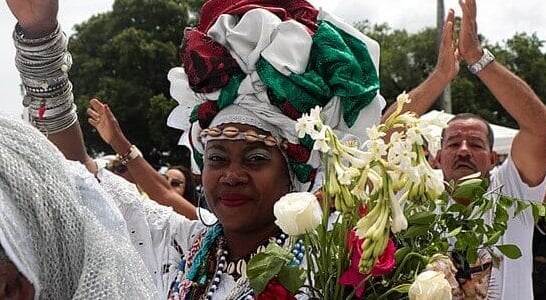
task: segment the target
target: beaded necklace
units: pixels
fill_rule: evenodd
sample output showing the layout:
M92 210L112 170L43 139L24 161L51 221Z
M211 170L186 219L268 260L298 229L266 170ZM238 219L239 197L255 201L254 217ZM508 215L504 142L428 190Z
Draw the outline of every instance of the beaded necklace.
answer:
M242 258L232 262L228 262L229 253L226 247L226 242L222 235L223 229L221 225L217 224L199 236L195 241L187 255L178 266L178 273L175 281L172 285L169 299L185 299L191 289L206 285L208 281L207 274L207 259L214 245L216 246L215 256L216 260L216 264L214 272L204 295L205 300L211 300L215 292L218 290L221 279L224 274L232 276L237 282L237 287L236 291L232 291L232 296L228 299L243 299L245 300L254 298L254 292L248 284L248 280L246 277L246 261L258 253L265 251L265 246L258 247L257 251L246 258ZM291 265L300 265L304 257L305 249L301 240L298 240L295 244L291 251L293 258ZM279 245L284 247L287 241L287 235L282 233L274 241Z

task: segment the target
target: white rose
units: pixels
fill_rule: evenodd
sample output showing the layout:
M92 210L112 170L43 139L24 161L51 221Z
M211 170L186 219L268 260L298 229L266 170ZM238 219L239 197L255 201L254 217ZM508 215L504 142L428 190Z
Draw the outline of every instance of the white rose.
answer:
M296 193L290 193L280 198L274 205L274 215L276 218L275 224L277 224L281 229L285 233L292 236L304 234L313 231L321 223L322 217L322 211L316 196L311 193L305 192L298 192Z
M440 272L434 271L425 271L419 274L411 286L409 290L409 300L426 300L430 299L445 300L452 300L451 288L450 284L445 278L444 274Z

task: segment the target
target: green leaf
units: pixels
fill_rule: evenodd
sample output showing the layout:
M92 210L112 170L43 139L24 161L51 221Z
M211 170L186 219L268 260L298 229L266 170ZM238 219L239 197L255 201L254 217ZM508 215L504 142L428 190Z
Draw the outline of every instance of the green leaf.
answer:
M395 262L397 263L401 263L405 256L410 253L412 249L409 247L404 247L397 249L395 253Z
M514 213L514 217L518 215L523 211L529 207L531 205L523 201L519 201L519 199L516 203L516 209Z
M477 249L475 248L469 248L471 249L467 249L466 256L466 260L471 264L475 263L478 257Z
M462 228L461 226L460 226L456 228L451 231L447 234L447 237L453 237L457 235L461 232Z
M540 204L536 204L536 207L538 212L538 216L540 217L544 217L546 214L546 208L541 202Z
M465 208L466 207L462 205L457 203L455 203L451 205L448 209L449 212L460 212L464 210Z
M408 227L408 229L404 232L403 233L403 237L406 238L412 238L423 235L424 234L428 232L429 226L421 225L415 225Z
M449 195L448 193L444 191L438 198L440 200L444 203L448 203L449 201Z
M521 250L516 245L510 244L506 244L504 245L500 245L496 246L502 254L509 258L514 259L516 259L522 256Z
M496 244L500 238L501 237L502 237L504 233L503 231L499 231L497 232L496 232L488 238L488 239L485 245L488 246L490 246Z
M499 205L495 211L495 215L494 220L495 223L505 223L508 221L509 217L509 216L505 207Z
M286 288L293 293L296 293L300 287L302 287L305 282L306 276L305 270L298 266L291 266L285 265L281 270L278 275L279 280L282 285Z
M500 195L498 202L501 205L505 208L512 206L515 199L511 197L509 197L505 195Z
M408 293L411 286L411 284L401 284L397 286L392 289L397 292L402 294L406 294Z
M483 190L482 185L483 179L479 178L472 178L474 179L469 179L462 182L458 184L452 194L453 199L454 198L461 199L467 199L469 200L474 198L479 190Z
M261 293L265 288L268 282L278 274L287 263L291 261L291 255L289 251L281 247L274 242L271 242L266 248L265 252L259 253L250 259L247 265L247 275L251 286L257 294Z
M423 211L425 212L420 212L412 215L408 217L408 223L410 224L427 225L431 223L435 220L436 216L436 214L430 211Z

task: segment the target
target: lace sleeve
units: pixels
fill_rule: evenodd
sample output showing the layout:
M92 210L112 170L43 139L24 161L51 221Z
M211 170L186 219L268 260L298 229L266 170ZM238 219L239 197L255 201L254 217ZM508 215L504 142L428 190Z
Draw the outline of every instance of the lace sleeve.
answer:
M102 224L110 231L126 239L127 235L127 227L124 219L116 204L100 185L90 172L79 162L65 160L65 167L67 174L70 174L69 178L79 195L78 199L81 205L89 209Z

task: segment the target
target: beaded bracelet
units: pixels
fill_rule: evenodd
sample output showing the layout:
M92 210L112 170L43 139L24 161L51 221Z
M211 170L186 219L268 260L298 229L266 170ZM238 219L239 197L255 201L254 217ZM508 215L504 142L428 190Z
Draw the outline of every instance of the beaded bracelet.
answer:
M129 162L139 157L142 157L142 153L141 152L135 145L131 145L131 146L128 151L124 154L122 155L118 154L116 155L116 159L119 160L122 165L126 165Z

